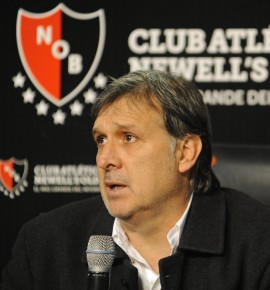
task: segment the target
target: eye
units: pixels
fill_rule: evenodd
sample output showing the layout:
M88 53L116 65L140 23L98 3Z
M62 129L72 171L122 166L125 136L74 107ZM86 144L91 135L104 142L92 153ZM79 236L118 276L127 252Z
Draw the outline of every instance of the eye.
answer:
M127 133L125 135L125 142L130 143L130 142L134 142L136 139L136 137L131 134Z
M97 145L101 145L105 144L107 139L106 138L105 136L101 135L97 136L95 139L95 143L96 141Z

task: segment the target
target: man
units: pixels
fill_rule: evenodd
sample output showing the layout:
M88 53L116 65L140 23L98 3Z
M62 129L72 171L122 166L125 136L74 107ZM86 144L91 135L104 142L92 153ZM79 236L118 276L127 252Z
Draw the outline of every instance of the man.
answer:
M219 183L211 168L211 131L209 117L201 95L193 85L181 78L165 73L154 71L131 73L113 81L100 96L93 108L94 127L92 133L98 149L96 157L102 198L96 197L66 206L36 218L23 227L13 251L13 259L5 270L3 289L87 289L87 270L85 251L89 237L93 235L112 235L116 245L116 255L111 272L111 289L182 289L266 290L270 288L270 213L269 208L236 191L220 188Z

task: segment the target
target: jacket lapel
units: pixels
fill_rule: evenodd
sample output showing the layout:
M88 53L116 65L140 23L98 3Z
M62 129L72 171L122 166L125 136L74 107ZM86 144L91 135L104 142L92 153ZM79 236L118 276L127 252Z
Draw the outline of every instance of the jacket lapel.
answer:
M179 250L194 251L206 254L222 254L224 250L225 232L226 210L225 194L220 190L203 194L194 194L192 203L182 235L179 246Z
M225 228L225 216L226 206L224 193L220 191L207 194L194 194L191 206L176 254L173 255L160 260L159 264L160 268L160 276L162 289L179 289L183 288L183 281L186 269L185 266L185 262L188 258L188 254L192 253L192 255L201 254L212 254L217 255L222 254L224 250Z
M130 262L128 257L124 251L119 247L116 244L116 255L113 266L111 272L110 286L110 290L138 290L138 273L137 268L134 267Z
M159 261L160 276L160 280L162 287L162 289L166 290L167 289L181 289L182 277L182 275L184 267L184 261L185 257L183 253L184 252L177 252L177 253L171 256L164 258Z

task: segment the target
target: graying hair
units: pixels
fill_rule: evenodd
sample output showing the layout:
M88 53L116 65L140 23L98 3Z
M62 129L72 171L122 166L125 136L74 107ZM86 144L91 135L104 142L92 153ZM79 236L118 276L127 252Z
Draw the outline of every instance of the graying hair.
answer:
M95 121L100 111L108 106L120 98L124 96L135 104L146 102L152 107L157 109L156 101L160 104L166 129L171 136L177 139L181 139L190 136L199 136L202 142L202 150L195 164L191 170L191 176L190 180L191 188L194 192L206 192L215 187L219 187L219 182L212 170L211 165L212 156L211 135L212 136L210 119L207 108L203 101L203 97L195 85L181 77L166 72L156 71L138 71L130 73L112 81L101 94L92 108L92 116Z

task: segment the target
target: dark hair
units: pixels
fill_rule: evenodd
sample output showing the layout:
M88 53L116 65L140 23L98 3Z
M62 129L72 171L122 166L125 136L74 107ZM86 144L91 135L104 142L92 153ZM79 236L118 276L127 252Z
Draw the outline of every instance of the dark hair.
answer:
M92 108L92 115L95 120L101 110L111 104L116 100L125 95L133 101L147 101L148 104L154 106L153 98L157 100L161 106L163 113L163 117L166 128L169 134L178 139L194 135L199 136L202 141L202 150L196 162L191 171L191 187L194 192L206 192L215 187L219 187L219 182L212 170L211 165L212 157L211 134L211 126L210 119L207 108L203 101L203 97L195 85L179 76L176 76L169 73L158 71L135 71L121 77L112 81L101 94L95 103Z

